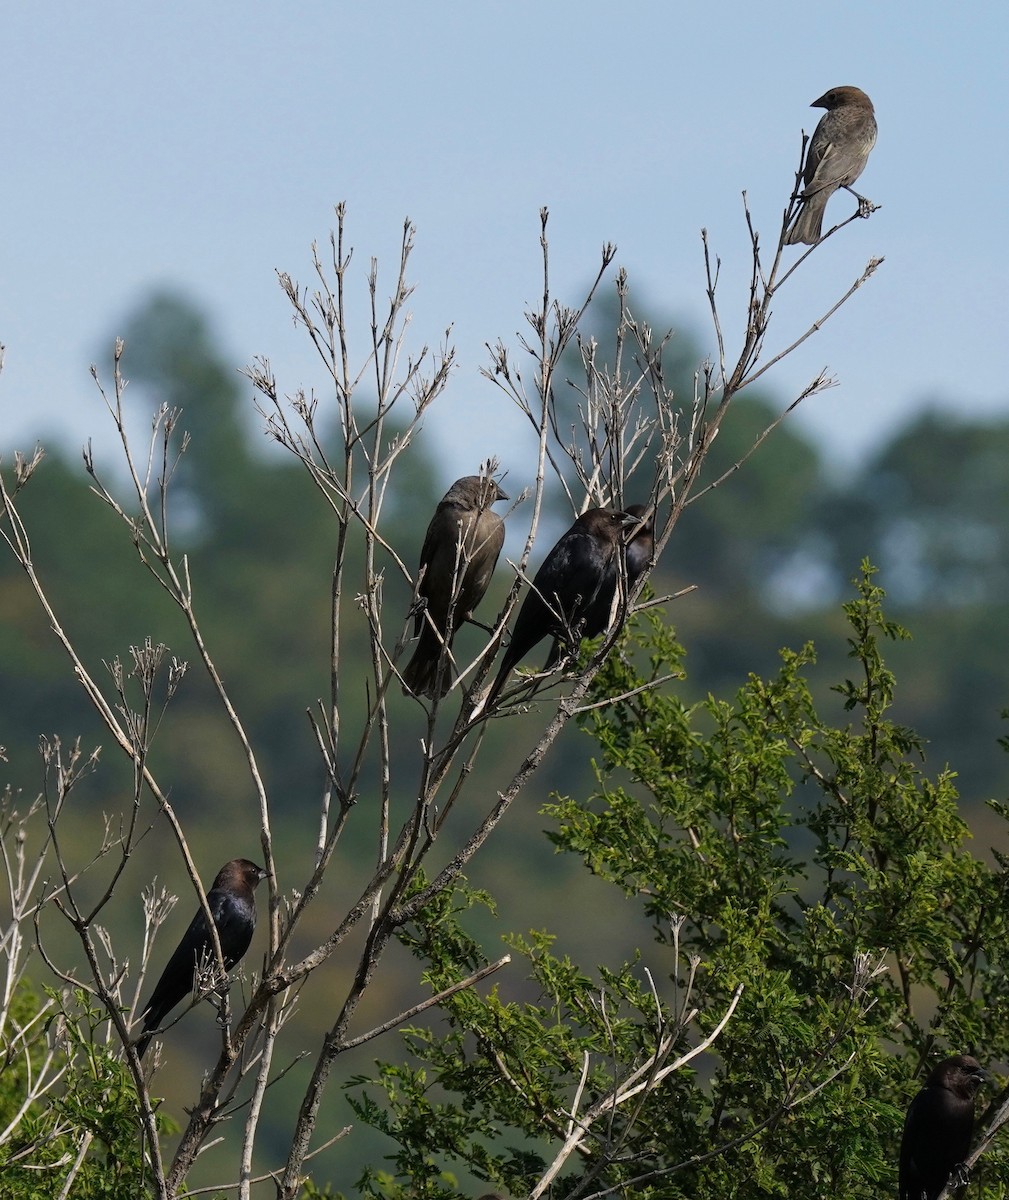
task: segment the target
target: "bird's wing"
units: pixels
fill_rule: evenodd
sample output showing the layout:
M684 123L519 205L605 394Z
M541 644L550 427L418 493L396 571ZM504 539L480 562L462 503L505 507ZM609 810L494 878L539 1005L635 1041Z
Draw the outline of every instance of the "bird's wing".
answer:
M242 896L223 890L211 901L211 908L218 931L225 967L230 970L245 954L251 942L255 926L255 915L254 902ZM211 939L207 938L208 944L212 946Z
M447 603L432 605L432 598L436 601L444 589L437 585L437 581L445 574L451 572L457 535L458 512L455 506L440 504L428 526L420 555L419 572L422 576L418 588L418 595L428 601L428 609L437 626L443 629L447 616ZM425 612L422 608L415 617L414 637L419 636L426 623ZM446 568L445 563L449 559L448 544L452 544L451 558Z
M196 964L211 943L204 913L201 907L196 914L165 967L144 1010L153 1019L148 1021L148 1025L159 1025L166 1014L192 991Z
M583 618L601 592L613 579L613 548L601 546L594 536L579 531L566 536L559 545L549 564L551 569L543 572L544 578L537 577L536 583L550 609L562 614L569 627Z
M831 140L824 143L812 177L807 183L803 192L803 198L807 198L827 188L835 191L846 174L850 155L839 150L836 143Z

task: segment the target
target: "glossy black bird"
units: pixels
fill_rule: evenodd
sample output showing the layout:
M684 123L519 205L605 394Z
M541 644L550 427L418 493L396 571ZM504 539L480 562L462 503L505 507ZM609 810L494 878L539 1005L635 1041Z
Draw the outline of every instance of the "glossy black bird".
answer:
M248 859L235 859L225 864L218 873L207 896L208 904L216 926L226 969L230 969L246 954L256 925L255 888L268 872ZM142 1057L153 1035L174 1007L193 992L200 963L214 962L214 944L201 906L171 957L141 1015L145 1018L142 1034L137 1043L137 1054Z
M641 525L640 529L634 533L625 550L628 590L632 588L651 560L654 550L654 512ZM635 518L635 523L643 519L647 510L647 505L635 504L626 507L627 514Z
M456 481L442 499L427 529L420 560L421 577L417 592L427 605L416 617L415 636L419 635L419 644L403 672L404 690L418 696L442 697L452 683L448 652L454 634L481 601L489 585L504 539L504 522L489 506L508 497L494 480L484 476L467 476Z
M607 627L617 579L617 555L621 552L623 531L638 520L624 512L595 508L581 515L550 551L537 573L519 611L511 639L484 706L490 705L500 692L512 669L546 636L555 639L543 670L549 670L559 658L563 645L573 637L596 636Z
M629 592L651 560L654 548L654 516L648 518L624 545L627 590ZM584 617L581 636L586 639L597 637L609 626L617 584L617 575L615 569L611 578L599 591L595 601ZM647 510L647 505L635 504L625 507L626 516L634 519L625 524L628 533L641 521ZM553 653L549 665L553 665L557 655Z
M969 1152L973 1133L975 1096L988 1074L972 1056L958 1054L939 1063L909 1106L904 1126L899 1161L899 1200L935 1200L951 1177L964 1162Z

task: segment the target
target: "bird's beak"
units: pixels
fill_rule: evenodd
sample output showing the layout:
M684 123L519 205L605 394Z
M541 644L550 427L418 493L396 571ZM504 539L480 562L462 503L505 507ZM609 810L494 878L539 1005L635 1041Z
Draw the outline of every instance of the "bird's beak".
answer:
M501 501L506 501L510 499L510 496L504 492L500 486L496 486L496 500Z

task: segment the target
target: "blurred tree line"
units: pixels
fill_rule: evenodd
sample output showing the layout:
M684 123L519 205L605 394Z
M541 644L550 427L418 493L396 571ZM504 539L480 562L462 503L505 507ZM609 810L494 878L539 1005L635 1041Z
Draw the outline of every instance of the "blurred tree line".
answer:
M896 649L897 713L930 742L930 760L955 762L968 814L986 798L1009 793L1008 766L997 744L1001 709L1009 703L1009 662L993 652L1009 628L1006 581L1009 570L1009 420L967 421L926 411L847 478L837 478L821 449L787 420L747 463L686 512L654 584L660 593L697 585L670 609L674 627L686 649L690 695L727 694L753 673L774 670L779 648L812 638L828 647L842 627L838 604L864 555L878 565L893 617L910 628L915 642ZM299 846L314 837L311 819L324 778L305 711L325 696L333 526L302 468L262 439L242 375L227 361L209 320L189 299L168 293L153 295L126 325L124 367L139 428L159 403L178 409L192 439L177 468L175 528L189 555L205 629L225 676L238 694L272 794L283 798L291 819L280 834ZM23 502L34 533L34 558L53 595L80 598L61 618L94 667L152 635L183 659L190 654L179 615L147 578L115 517L91 493L79 459L55 445ZM37 743L41 734L102 738L15 563L0 558L0 741L10 757L8 778L30 795L38 789ZM247 797L241 758L200 672L192 672L167 716L174 803L186 817L212 812L204 844L209 862L231 855L235 836L228 819ZM415 562L429 516L451 478L477 470L478 463L442 463L430 438L415 445L400 475L391 536L407 562ZM742 398L735 419L719 433L705 469L709 482L718 479L742 457L782 406L767 394ZM569 731L544 769L543 791L592 781L575 733ZM672 361L686 395L700 355L690 338L679 336ZM95 785L100 795L128 783L128 765L110 758ZM512 495L523 487L524 446L502 455ZM585 336L596 331L603 357L614 314L601 302ZM502 570L487 600L489 612L508 587ZM397 582L391 571L387 612L395 612ZM553 861L546 845L531 874ZM342 650L353 664L354 644Z
M687 698L735 691L751 672L774 672L780 647L812 640L839 655L821 674L832 682L843 667L844 625L838 604L864 555L877 564L893 618L910 627L915 642L895 647L889 660L901 682L893 712L924 735L933 767L953 762L968 821L980 828L983 800L1008 794L1006 757L999 748L1000 711L1009 701L1009 663L994 651L1009 620L1006 604L1009 420L970 423L926 412L847 478L837 478L820 449L787 421L748 462L686 513L653 583L659 593L697 585L669 611L688 658ZM259 753L269 791L281 800L278 851L306 851L315 840L314 816L325 778L305 711L326 695L333 524L302 468L263 443L251 411L250 388L224 355L206 316L184 297L159 293L139 309L122 335L138 424L160 403L179 409L191 442L179 465L174 528L189 557L205 634ZM183 659L191 656L179 614L146 576L116 517L91 493L82 465L61 447L52 447L23 500L36 564L52 595L77 599L60 617L93 669L151 635ZM39 789L38 739L44 734L102 742L100 731L15 564L5 555L0 560L0 743L7 753L6 779L32 797ZM205 871L235 854L255 854L255 829L237 824L249 796L239 751L200 672L192 671L172 706L154 755L169 751L173 803L188 822ZM476 883L515 902L500 920L509 931L541 923L555 893L588 886L578 863L554 854L537 807L525 806L501 832L498 852L478 865ZM431 439L414 446L385 532L408 562L415 563L429 516L449 482L480 464L440 462ZM712 483L731 469L783 407L767 394L745 398L716 441L704 470ZM554 788L575 796L593 788L583 735L572 728L557 744L539 783L543 802ZM95 808L82 804L76 826L80 839L97 838L94 813L118 808L114 793L130 789L129 765L110 754L90 783ZM606 938L623 936L620 913L594 923L572 952L597 961L607 957ZM501 448L512 496L525 485L523 448ZM688 338L680 338L676 365L688 394L699 356ZM343 677L363 676L366 646L343 645ZM406 613L409 598L391 573L385 611ZM502 570L487 600L488 612L501 602L510 580ZM159 865L154 844L150 861L137 866L137 889ZM404 726L422 736L423 724L404 698ZM503 746L512 733L508 722L497 722L487 737ZM350 829L345 850L368 852ZM597 328L613 328L612 315L602 311Z
M701 693L726 691L775 663L778 648L839 625L838 603L863 556L878 564L894 618L911 627L916 649L895 666L905 683L902 716L922 731L939 759L956 758L968 797L1004 794L1006 769L996 745L1000 709L1009 702L1009 663L991 652L1009 627L1009 474L1009 419L967 420L927 410L852 474L839 479L819 447L788 421L741 469L686 513L655 583L659 591L697 585L671 612L689 656L690 687ZM188 299L159 293L138 310L125 331L125 368L141 419L158 403L177 408L192 440L178 467L176 528L188 551L207 627L230 679L240 682L245 716L263 749L273 791L281 780L293 812L303 800L314 806L321 779L304 710L324 693L331 525L299 466L268 448L255 428L247 386L217 344L211 323ZM149 584L114 519L91 494L77 458L60 446L49 446L40 485L26 493L25 512L35 525L35 557L56 595L77 595L81 602L64 616L71 632L96 662L152 635L187 656L179 617ZM15 564L0 560L0 725L16 779L29 791L36 772L32 751L42 731L83 729L89 720ZM178 803L200 805L210 792L225 812L236 802L232 747L222 744L208 697L195 675L172 711L189 754L174 766ZM410 562L416 559L427 521L448 482L479 464L439 462L430 441L417 445L399 482L394 541ZM717 440L705 469L711 481L730 469L779 411L772 395L750 396ZM676 361L686 393L699 357L695 344L680 336ZM521 447L502 457L513 493L524 485ZM600 332L614 325L603 304L596 322Z

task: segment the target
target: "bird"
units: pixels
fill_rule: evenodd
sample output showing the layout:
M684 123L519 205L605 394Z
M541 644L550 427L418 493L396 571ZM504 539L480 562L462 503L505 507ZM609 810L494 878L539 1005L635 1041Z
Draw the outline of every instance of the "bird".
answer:
M229 970L246 954L256 925L255 887L269 872L248 859L238 858L228 862L220 869L207 896L208 905L217 928L225 969ZM142 1057L150 1041L173 1008L194 991L202 965L215 960L214 944L201 906L171 957L141 1014L144 1019L142 1034L136 1044L137 1055Z
M827 202L839 187L849 188L861 174L877 138L877 127L872 103L868 96L856 86L834 86L810 105L828 110L818 123L808 147L803 179L805 187L800 196L801 207L785 238L785 244L814 244L820 240L822 222Z
M632 535L625 548L625 558L627 570L627 580L628 592L632 589L640 576L651 561L654 551L654 511L646 518L647 506L642 504L634 504L626 507L625 511L630 516L635 518L635 524L641 522L640 528Z
M971 1055L957 1055L939 1062L909 1106L904 1125L899 1160L899 1200L935 1200L954 1173L961 1173L970 1148L974 1119L974 1097L988 1074Z
M626 528L637 524L639 519L622 511L594 508L582 514L551 549L538 571L519 611L509 645L483 707L487 707L496 699L512 669L546 636L553 637L553 645L543 669L549 671L560 657L562 646L575 638L596 636L608 626L617 579L617 558Z
M490 476L472 475L456 480L438 505L426 532L420 558L420 577L417 592L424 603L415 620L414 636L419 636L419 643L403 673L404 693L436 699L444 695L450 687L449 651L455 631L470 617L486 593L504 541L504 520L490 508L493 503L510 498Z
M631 520L625 526L629 530L640 523L640 527L626 542L624 548L627 594L631 591L645 569L650 563L654 550L654 514L643 520L648 506L634 503L623 510ZM585 639L596 637L606 629L610 621L617 584L617 576L614 570L612 581L600 589L595 601L584 618L581 637Z

